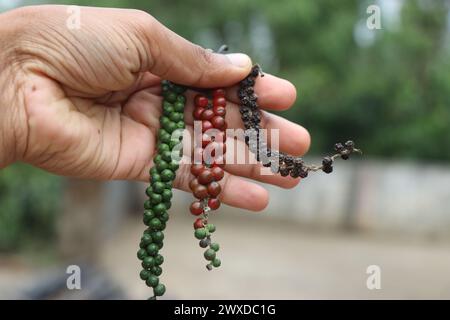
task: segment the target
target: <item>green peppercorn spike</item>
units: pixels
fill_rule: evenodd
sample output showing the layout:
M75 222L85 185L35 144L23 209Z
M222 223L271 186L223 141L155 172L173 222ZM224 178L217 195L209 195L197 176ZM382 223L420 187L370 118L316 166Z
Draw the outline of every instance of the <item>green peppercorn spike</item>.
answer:
M152 287L154 296L149 299L156 299L157 296L162 296L166 290L164 284L160 283L158 278L162 273L163 269L159 266L164 263L164 258L158 251L163 247L164 233L162 232L166 227L166 223L169 219L169 215L167 211L171 208L172 190L172 185L179 167L179 162L174 158L172 158L172 152L175 147L179 147L182 140L182 135L173 133L179 129L184 129L184 110L186 99L183 94L186 90L184 86L176 85L164 79L161 83L163 97L162 110L162 114L160 118L160 128L158 131L157 153L153 160L155 165L149 170L150 180L150 184L145 191L148 198L144 204L143 223L149 227L144 232L139 245L140 248L137 255L141 262L143 269L140 273L140 278L145 281L147 286ZM205 237L208 230L204 229Z

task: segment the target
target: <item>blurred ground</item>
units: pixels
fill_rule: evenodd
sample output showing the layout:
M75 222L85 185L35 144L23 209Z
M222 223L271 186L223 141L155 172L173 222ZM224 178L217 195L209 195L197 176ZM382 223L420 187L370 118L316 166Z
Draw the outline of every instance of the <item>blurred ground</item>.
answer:
M167 239L163 253L165 257L163 280L169 289L166 299L343 299L352 298L361 299L396 298L416 299L420 298L431 299L450 298L450 279L447 274L450 267L450 243L413 243L405 241L396 241L357 235L325 234L321 231L302 230L299 226L261 219L257 216L237 216L233 219L213 218L217 222L218 230L214 236L221 245L220 255L222 267L210 272L205 269L201 249L192 237L191 220L183 214L174 213L167 230ZM143 226L139 223L129 223L121 230L121 234L105 248L103 264L129 292L131 298L142 299L148 297L149 291L138 278L139 267L135 257L136 245ZM366 285L366 267L375 263L381 267L381 290L367 290Z
M203 252L193 234L192 223L194 218L186 212L191 196L177 191L166 233L165 244L162 253L165 258L162 280L168 289L165 299L398 299L450 299L450 242L448 237L425 237L406 233L363 230L359 232L338 228L334 225L308 224L291 218L303 214L297 205L301 201L294 196L295 190L272 193L271 205L261 214L250 213L224 206L217 214L212 214L211 220L218 228L213 238L222 245L219 256L222 261L221 268L207 272ZM30 285L53 275L62 283L64 292L50 298L78 299L93 298L124 297L135 299L146 299L150 291L139 278L140 264L136 257L138 242L144 228L139 214L127 215L116 222L118 227L109 230L107 238L96 242L101 247L94 250L98 273L83 280L81 293L65 290L66 269L68 264L82 264L85 262L68 260L64 265L58 263L56 258L50 259L41 252L36 252L11 256L0 256L0 299L23 298ZM369 265L378 265L381 269L381 290L368 290L366 286L367 277L366 270ZM284 215L279 203L291 202L290 215ZM100 224L95 222L93 230L104 231L106 220ZM108 286L99 283L99 278L109 276L105 281ZM106 293L111 281L113 296ZM83 274L89 274L91 270L82 266ZM307 192L308 186L298 187ZM116 283L123 291L116 291ZM83 244L80 238L77 243Z

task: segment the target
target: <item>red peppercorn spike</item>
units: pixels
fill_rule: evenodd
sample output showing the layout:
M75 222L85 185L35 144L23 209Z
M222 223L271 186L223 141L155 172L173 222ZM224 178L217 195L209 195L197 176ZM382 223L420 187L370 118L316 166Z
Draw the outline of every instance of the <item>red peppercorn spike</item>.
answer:
M221 89L215 89L212 93L213 97L211 105L206 96L201 94L196 95L194 103L195 107L193 112L194 120L202 120L202 148L197 147L194 151L196 156L201 156L203 164L191 164L191 173L196 177L190 181L189 186L195 196L198 200L193 202L190 207L191 214L200 215L204 213L204 201L207 200L206 204L212 210L217 210L220 206L220 200L217 198L221 191L221 187L218 181L222 180L224 176L224 172L223 168L225 164L224 157L226 150L226 136L224 132L228 125L225 120L226 108L225 90ZM199 218L194 221L194 228L203 228L206 220ZM220 132L211 133L210 129L216 129ZM203 149L208 147L207 152ZM208 156L206 153L212 153Z

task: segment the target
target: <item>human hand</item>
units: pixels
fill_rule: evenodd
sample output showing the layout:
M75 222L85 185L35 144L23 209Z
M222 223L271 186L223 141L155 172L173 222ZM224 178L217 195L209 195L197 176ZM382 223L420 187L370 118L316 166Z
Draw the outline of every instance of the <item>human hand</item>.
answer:
M66 24L68 15L66 6L39 6L22 8L0 15L0 41L5 49L1 54L0 84L3 90L0 94L1 119L0 168L14 161L23 161L59 175L93 179L111 179L148 180L154 154L161 107L160 82L162 78L193 87L227 87L228 107L227 118L228 128L242 128L235 85L250 72L251 60L243 54L223 55L212 53L187 41L166 28L147 13L133 10L81 7L81 29L69 29ZM272 175L260 175L258 165L226 165L227 173L223 181L222 201L230 205L251 210L261 210L268 204L268 193L262 186L241 178L244 177L285 187L294 187L300 180ZM295 102L296 92L292 84L274 76L267 75L258 81L255 88L261 108L284 111ZM266 129L280 128L280 150L295 155L302 155L308 150L310 139L306 129L280 117L264 112L262 122ZM188 191L189 165L181 165L174 186ZM192 99L188 98L185 113L186 127L192 129ZM195 93L188 92L189 98Z

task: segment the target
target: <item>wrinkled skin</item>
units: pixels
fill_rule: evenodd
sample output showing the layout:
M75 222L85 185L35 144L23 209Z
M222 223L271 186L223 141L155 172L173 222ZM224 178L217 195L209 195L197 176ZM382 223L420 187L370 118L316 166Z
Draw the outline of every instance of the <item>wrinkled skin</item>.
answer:
M242 128L238 110L235 84L247 75L251 67L251 60L243 54L223 55L215 54L191 43L167 29L150 15L141 11L80 7L80 29L70 29L66 23L70 14L65 6L38 6L22 8L0 15L0 42L2 49L0 75L0 105L2 116L0 120L0 168L16 161L22 161L60 175L92 179L109 179L148 180L155 148L161 110L160 82L162 78L193 87L227 87L227 120L229 128ZM222 201L231 205L255 211L263 209L268 204L268 193L262 186L241 177L248 178L285 187L294 187L300 180L275 176L260 175L258 165L226 165L227 173L223 181ZM289 108L297 98L295 88L286 80L268 75L258 80L255 88L261 106L266 109L281 110ZM264 112L263 124L267 129L280 128L280 150L297 155L306 153L311 139L305 129L280 117ZM174 187L187 191L190 177L188 165L181 165ZM189 91L185 115L187 129L192 130L192 99L194 92Z

